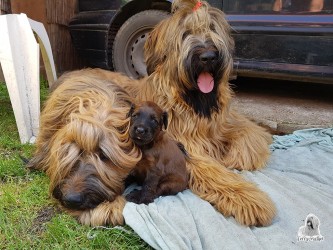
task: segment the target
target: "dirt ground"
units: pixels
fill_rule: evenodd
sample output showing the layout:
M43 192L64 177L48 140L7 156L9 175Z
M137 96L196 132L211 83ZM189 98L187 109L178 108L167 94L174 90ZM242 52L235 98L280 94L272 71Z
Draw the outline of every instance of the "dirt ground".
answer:
M231 83L235 92L235 97L233 101L233 107L253 120L270 128L278 134L285 133L290 133L299 129L322 127L333 127L333 85L327 85L306 83L286 82L269 80L249 79L244 79L240 78Z

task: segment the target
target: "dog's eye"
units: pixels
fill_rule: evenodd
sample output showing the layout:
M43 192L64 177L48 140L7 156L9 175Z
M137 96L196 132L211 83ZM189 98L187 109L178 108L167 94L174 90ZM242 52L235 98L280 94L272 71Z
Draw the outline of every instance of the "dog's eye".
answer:
M99 156L100 160L105 161L103 160L108 160L108 158L104 152L102 150L99 154Z
M214 24L210 24L210 30L214 32L215 33L217 33L215 28Z
M187 31L185 32L184 32L182 36L182 40L184 41L190 33Z
M131 116L131 118L135 118L139 116L139 113L133 113Z
M160 124L159 123L159 122L156 118L152 118L152 122L156 125Z

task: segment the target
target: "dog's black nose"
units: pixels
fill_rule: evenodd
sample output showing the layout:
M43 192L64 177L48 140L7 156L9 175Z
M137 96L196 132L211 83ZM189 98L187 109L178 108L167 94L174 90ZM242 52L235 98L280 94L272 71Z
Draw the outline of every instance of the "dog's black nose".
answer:
M75 209L79 208L83 203L83 198L81 194L77 193L72 193L74 194L67 194L67 195L63 197L63 201L66 207L72 208Z
M141 135L145 134L145 129L142 127L136 127L135 131L136 131L137 134Z
M211 51L207 51L203 53L199 56L199 58L201 62L207 64L205 63L210 63L216 60L217 59L217 55L216 52Z

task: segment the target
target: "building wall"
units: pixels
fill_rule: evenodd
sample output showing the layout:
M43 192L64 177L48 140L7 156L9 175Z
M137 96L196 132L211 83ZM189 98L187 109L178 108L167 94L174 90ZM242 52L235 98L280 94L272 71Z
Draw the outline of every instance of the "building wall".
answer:
M10 0L0 0L0 15L7 14L11 13L10 6L11 6L10 4Z
M0 0L0 15L8 14L11 13L10 5L10 1L8 0ZM4 78L3 73L1 68L1 64L0 66L0 83L3 83L4 82Z
M85 63L79 58L73 46L68 28L68 23L75 13L77 4L77 0L23 0L11 0L11 7L12 13L25 13L30 18L44 24L49 37L52 48L55 64L58 76L64 72L80 68L82 68Z

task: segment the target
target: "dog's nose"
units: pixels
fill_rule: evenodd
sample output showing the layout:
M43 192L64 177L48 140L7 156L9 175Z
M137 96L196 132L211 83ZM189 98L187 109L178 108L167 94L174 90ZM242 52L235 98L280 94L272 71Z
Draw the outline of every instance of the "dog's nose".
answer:
M210 63L216 60L217 59L217 55L216 52L211 51L207 51L203 53L199 56L199 58L201 62L207 64L205 63Z
M145 129L142 127L136 127L135 131L136 131L137 134L141 135L145 133Z
M80 207L83 203L83 198L81 194L77 193L72 193L74 194L67 194L67 195L63 197L63 201L67 207L75 209Z

